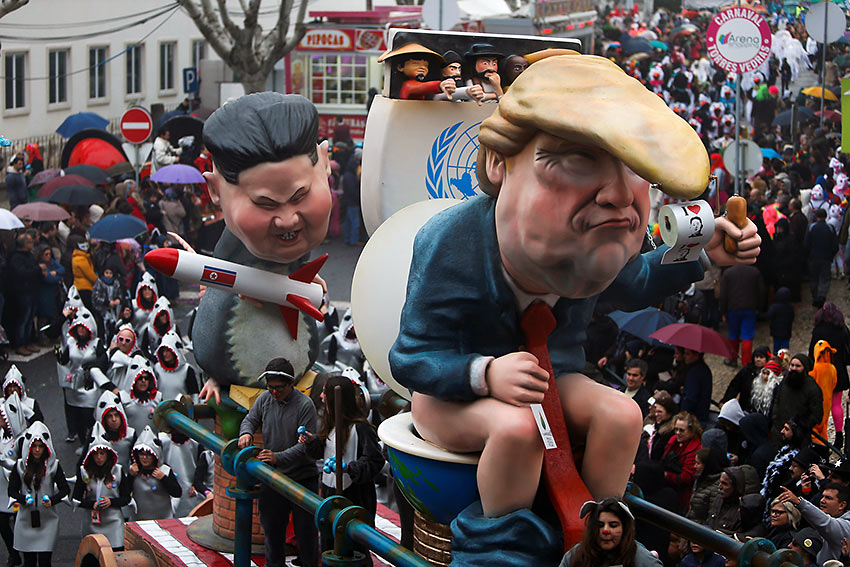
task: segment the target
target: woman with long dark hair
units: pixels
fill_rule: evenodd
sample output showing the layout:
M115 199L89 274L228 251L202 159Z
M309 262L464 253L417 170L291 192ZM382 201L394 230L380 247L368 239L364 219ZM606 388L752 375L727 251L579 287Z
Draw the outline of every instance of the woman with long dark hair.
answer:
M56 457L49 430L42 422L36 421L25 431L21 456L9 476L8 496L19 504L14 530L14 548L24 555L24 567L50 567L52 553L55 547L58 535L59 521L55 507L70 491L63 471Z
M587 502L581 507L580 516L585 519L585 528L582 541L571 548L563 558L560 567L610 567L614 566L631 567L660 567L662 563L644 547L635 541L635 526L634 517L624 502L618 498L610 497L598 502Z
M844 423L844 414L842 404L842 392L850 387L850 381L847 370L847 353L850 348L850 343L843 313L839 309L835 303L827 301L815 314L814 321L808 353L811 360L815 361L814 348L818 341L825 340L837 351L832 354L831 361L837 372L837 381L831 398L831 413L835 429L835 436L834 443L840 450L845 448L843 427Z

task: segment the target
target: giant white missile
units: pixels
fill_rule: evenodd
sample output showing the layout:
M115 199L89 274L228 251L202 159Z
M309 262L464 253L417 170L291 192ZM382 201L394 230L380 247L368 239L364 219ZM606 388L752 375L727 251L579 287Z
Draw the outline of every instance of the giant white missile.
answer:
M320 309L323 297L323 287L312 282L327 258L327 253L287 275L283 275L188 251L171 248L159 248L146 253L145 258L149 265L164 275L188 283L196 283L278 305L293 339L297 339L298 310L322 322L323 316Z

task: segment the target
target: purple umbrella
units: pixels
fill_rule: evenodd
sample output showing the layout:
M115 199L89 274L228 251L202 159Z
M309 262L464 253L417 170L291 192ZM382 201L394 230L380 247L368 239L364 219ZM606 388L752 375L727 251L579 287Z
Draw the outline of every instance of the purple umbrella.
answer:
M28 187L33 187L42 185L49 180L61 174L61 170L57 169L46 169L36 174L31 180Z
M184 184L195 184L204 183L205 181L201 173L195 168L191 166L182 164L173 164L161 168L151 175L150 180L161 183Z
M45 202L31 202L16 206L11 212L21 219L41 222L42 221L61 221L69 218L69 213L56 204Z

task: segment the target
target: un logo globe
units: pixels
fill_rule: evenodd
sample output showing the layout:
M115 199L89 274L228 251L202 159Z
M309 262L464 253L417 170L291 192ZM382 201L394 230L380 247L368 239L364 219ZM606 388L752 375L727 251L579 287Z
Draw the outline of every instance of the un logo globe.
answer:
M479 121L463 129L466 122L462 121L444 129L435 139L428 156L425 185L430 199L451 198L465 200L480 194L476 170L476 162L479 145L478 141Z

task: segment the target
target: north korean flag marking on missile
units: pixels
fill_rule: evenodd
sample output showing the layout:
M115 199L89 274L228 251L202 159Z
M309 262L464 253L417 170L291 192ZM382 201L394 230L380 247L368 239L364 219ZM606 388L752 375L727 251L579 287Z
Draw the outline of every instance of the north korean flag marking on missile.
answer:
M191 252L169 248L160 248L147 253L144 258L150 266L164 275L189 283L207 284L226 292L243 295L261 301L277 304L293 339L297 339L297 330L300 311L319 321L324 320L320 308L324 297L321 285L312 282L327 258L327 253L288 275L283 275Z
M203 283L219 286L232 288L235 284L237 275L237 272L226 270L205 264L203 273L200 280Z

